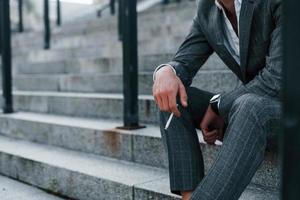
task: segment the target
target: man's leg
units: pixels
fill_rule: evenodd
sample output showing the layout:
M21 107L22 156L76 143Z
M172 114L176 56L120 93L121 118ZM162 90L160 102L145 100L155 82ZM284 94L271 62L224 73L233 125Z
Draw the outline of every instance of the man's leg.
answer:
M194 200L235 200L239 198L241 194L249 183L263 160L267 139L267 134L274 130L274 125L278 126L280 123L281 111L280 102L262 97L252 94L246 94L236 99L229 114L229 123L225 135L224 141L216 160L211 168L193 193L191 199Z
M186 88L188 99L188 108L183 108L178 99L179 109L182 116L173 118L168 129L163 130L170 115L168 112L160 112L160 125L162 137L168 154L169 165L170 183L171 190L172 192L180 195L183 191L190 192L194 190L204 176L204 171L203 160L198 138L195 128L199 128L200 123L206 111L209 104L209 101L213 94L193 87Z

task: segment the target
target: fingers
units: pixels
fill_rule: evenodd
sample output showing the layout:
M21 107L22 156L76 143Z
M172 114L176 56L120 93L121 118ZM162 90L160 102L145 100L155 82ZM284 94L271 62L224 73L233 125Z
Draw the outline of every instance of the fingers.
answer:
M212 131L207 132L209 131L203 131L203 135L204 141L208 143L209 144L214 144L217 139L218 139L219 135L219 131L216 129Z
M166 112L174 112L175 116L179 116L180 114L180 113L177 107L176 100L176 94L172 94L172 92L159 92L158 95L154 95L155 100L158 105L159 109Z
M169 112L170 111L169 107L169 103L168 96L166 95L161 96L163 95L160 96L160 97L162 101L162 103L161 110Z
M154 96L155 98L155 100L159 108L161 108L163 105L161 97L157 95L158 96Z
M186 91L184 86L178 77L175 76L173 72L169 74L166 70L165 73L159 75L154 83L152 92L156 102L158 106L161 111L172 112L175 116L179 117L180 116L180 112L177 106L177 94L181 95L180 96L180 99L182 106L186 107L187 105L187 96Z
M154 83L153 90L153 95L155 99L157 106L158 104L159 109L163 111L167 111L169 110L168 108L169 106L168 99L166 99L166 95L164 95L164 94L160 92L160 88L155 84Z
M184 86L180 80L179 81L179 93L181 104L185 107L187 107L187 94Z
M177 94L173 95L172 94L168 96L169 104L170 112L174 113L175 116L179 117L180 115L180 111L178 109L176 99L176 95Z

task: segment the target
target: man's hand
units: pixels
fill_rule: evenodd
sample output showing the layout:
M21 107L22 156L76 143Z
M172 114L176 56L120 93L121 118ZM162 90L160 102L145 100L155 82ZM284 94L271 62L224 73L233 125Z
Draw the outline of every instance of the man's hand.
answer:
M202 130L204 141L208 143L209 144L214 144L216 140L223 140L223 134L224 124L224 120L213 111L210 105L209 106L200 125L201 130Z
M175 116L179 117L180 113L177 107L177 103L176 100L177 94L179 94L181 103L184 107L187 107L187 96L185 88L179 77L176 76L171 68L167 66L165 66L157 71L155 75L155 81L153 87L153 95L158 106L161 111L172 112L173 112Z

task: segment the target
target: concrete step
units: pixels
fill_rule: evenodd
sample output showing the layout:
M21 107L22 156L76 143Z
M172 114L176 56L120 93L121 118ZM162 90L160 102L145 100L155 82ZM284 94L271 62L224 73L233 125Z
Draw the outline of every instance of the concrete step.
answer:
M148 25L144 27L142 26L138 27L138 40L139 42L156 39L157 37L166 38L166 39L171 38L176 38L174 39L181 38L185 37L188 33L188 31L192 23L192 18L181 22L181 26L175 26L172 24L158 24ZM66 36L61 38L57 38L53 39L53 48L60 48L76 46L82 46L96 43L98 45L103 44L108 41L118 41L118 36L117 29L113 29L111 30L107 29L100 32L88 32L84 35Z
M97 46L118 41L118 37L117 28L110 29L106 29L92 32L90 30L80 34L70 34L58 37L52 38L51 43L51 49L55 49L69 47L67 48L92 45ZM183 21L182 19L180 22L181 26L173 26L173 24L149 24L146 26L140 26L138 29L138 41L151 40L154 38L160 37L164 37L166 38L171 37L175 38L182 37L186 36L192 22L192 16L191 19ZM33 49L43 49L43 35L41 34L36 36L35 40L26 40L21 42L13 47L13 55L17 55L28 52L28 48Z
M178 10L188 9L195 9L195 7L197 3L195 0L191 0L189 1L182 1L178 3L176 2L170 2L170 3L166 5L162 4L157 4L155 5L150 9L145 10L142 14L144 15L151 14L155 12L178 12Z
M14 74L71 74L88 74L117 73L122 74L123 59L120 57L100 57L98 58L87 58L67 59L62 61L42 62L32 62L14 63ZM139 56L139 72L153 72L156 66L160 65L159 64L168 62L172 58L173 54L153 54L149 55L143 55ZM204 68L209 69L227 69L221 61L215 56L213 59L212 57Z
M76 48L57 49L45 50L41 49L30 51L17 55L16 54L13 58L13 62L18 64L24 62L46 62L61 61L79 58L88 58L111 57L118 57L122 56L122 47L120 42L116 41L117 42L112 42L112 44L111 45L107 44L103 46L85 46L81 48L74 47ZM167 52L160 51L157 53L165 53ZM144 50L144 52L148 52L151 53L147 50Z
M152 126L148 126L144 129L127 131L116 129L116 127L121 125L120 121L97 120L66 117L51 115L45 115L30 113L17 113L13 114L0 116L1 132L4 136L19 139L40 143L77 151L94 154L117 159L129 161L140 164L162 168L167 168L167 159L161 139L158 127ZM252 183L261 186L274 188L278 187L278 179L277 154L267 150L265 160L252 180ZM220 147L220 143L216 146L212 146L205 144L199 131L199 139L205 162L205 167L206 171L210 168Z
M123 94L109 94L81 93L47 92L25 91L13 91L14 99L14 108L18 111L45 113L77 117L92 118L101 118L117 120L121 120L123 117ZM158 123L158 109L152 96L148 95L139 95L139 118L142 123Z
M116 39L112 41L109 37L106 41L106 37L100 38L85 38L83 35L82 38L75 42L72 38L66 38L66 40L61 42L59 48L53 48L50 50L39 49L35 49L28 51L29 46L23 49L19 48L15 48L17 52L14 53L14 62L21 63L28 60L32 62L61 61L67 59L75 59L79 57L83 58L86 57L118 57L122 56L122 43ZM167 36L167 34L158 36L150 36L145 39L141 39L138 44L139 55L166 53L175 53L181 44L184 40L185 32L180 36Z
M115 128L122 126L122 121L118 120L99 119L71 117L59 115L43 114L24 112L17 112L9 115L0 115L0 133L8 137L31 141L38 143L61 147L67 149L114 158L166 169L167 163L166 156L162 145L159 128L148 124L146 129L132 130L123 130Z
M15 178L46 190L61 194L71 198L88 200L127 199L146 199L138 197L157 197L154 199L176 199L177 196L171 195L168 191L168 176L166 170L142 165L83 153L42 145L0 137L0 158L2 162L0 164L0 172L5 175ZM153 186L154 183L154 188L150 188L149 184Z
M49 194L42 190L38 189L37 188L20 182L6 177L4 176L0 176L0 192L1 200L15 200L19 199L26 200L63 200L63 198L57 197L53 195Z
M188 3L184 5L179 6L174 9L170 10L166 9L156 9L156 11L146 14L140 13L138 17L138 28L153 26L159 24L156 22L160 22L160 24L165 25L172 24L172 22L178 22L178 20L182 21L187 19L192 20L194 14L196 9L195 2L191 3ZM78 21L75 23L64 24L61 28L57 28L53 30L52 35L53 39L73 35L85 35L88 33L103 31L103 30L116 29L117 27L117 22L116 17L112 17L103 19L96 19L89 21L81 21L83 22ZM14 37L12 42L13 46L18 46L24 44L31 44L37 38L43 35L43 32L31 32L33 33L21 34L17 35Z
M123 59L120 57L102 57L100 58L92 58L90 59L86 58L68 59L62 61L42 62L29 62L15 63L13 68L16 74L75 74L88 74L117 73L122 74ZM139 56L139 72L153 72L156 66L167 62L171 60L174 54L150 54L148 55L143 55ZM216 54L213 54L208 60L202 67L201 70L223 70L228 69L227 67Z
M53 91L76 92L118 93L122 93L123 89L122 74L62 74L58 75L14 75L14 90L37 91ZM229 91L235 88L239 82L235 75L230 70L201 70L195 77L192 85L200 88L206 90L218 93L221 92ZM139 87L139 94L152 94L152 87L153 83L152 76L152 72L140 72L138 77Z
M118 42L118 37L117 28L113 28L111 29L105 29L101 31L89 31L82 33L74 34L70 34L58 37L54 37L51 41L51 49L72 48L86 46L101 46L104 44L109 44ZM153 40L154 38L163 37L167 39L171 37L176 41L178 37L182 38L186 36L192 22L192 17L188 20L184 21L180 21L181 26L174 26L171 24L149 24L146 26L140 26L138 29L138 39L140 42L148 40ZM20 44L13 46L13 55L19 55L28 52L28 48L32 49L39 50L43 49L43 35L37 35L35 40L32 41L28 40L20 42Z

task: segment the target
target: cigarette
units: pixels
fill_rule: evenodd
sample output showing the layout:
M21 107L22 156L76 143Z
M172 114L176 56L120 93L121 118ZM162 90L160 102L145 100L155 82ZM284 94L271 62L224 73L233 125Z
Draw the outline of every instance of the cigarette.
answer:
M171 113L168 120L167 121L166 125L165 126L165 130L167 130L170 124L172 119L173 119L174 115L174 113ZM177 106L178 108L178 103Z
M167 130L169 126L174 115L174 113L171 113L171 114L165 126L165 130Z

